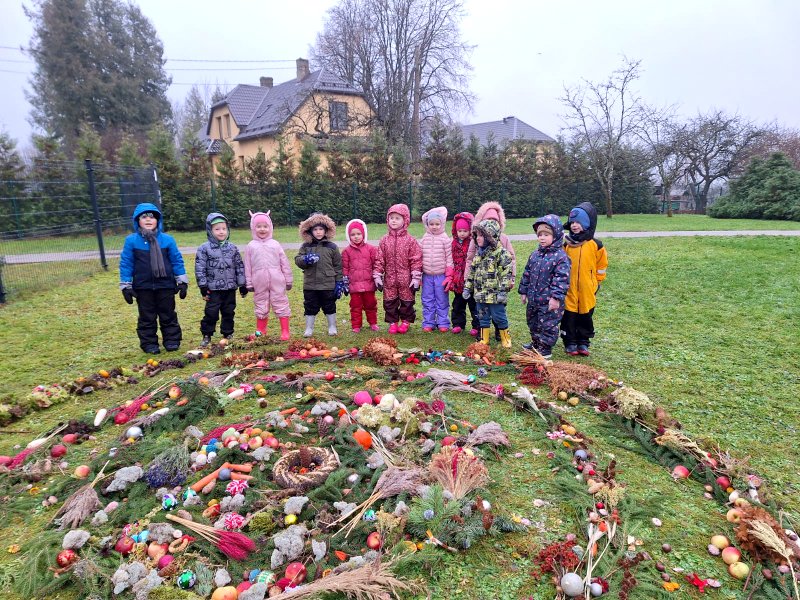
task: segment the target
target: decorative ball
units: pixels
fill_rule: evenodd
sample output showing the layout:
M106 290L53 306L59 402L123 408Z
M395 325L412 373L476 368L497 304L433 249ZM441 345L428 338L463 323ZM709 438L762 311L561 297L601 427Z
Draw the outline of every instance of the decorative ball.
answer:
M255 582L257 577L261 573L260 569L253 569L248 573L247 577L248 581L253 582Z
M169 511L175 509L178 505L178 501L175 495L167 493L162 498L162 510Z
M276 575L271 571L267 570L264 570L259 572L257 577L255 578L254 583L265 583L269 586L274 583L276 579Z
M218 479L221 481L226 481L230 480L231 476L231 470L227 468L223 468L225 469L221 469L218 475Z
M471 374L467 377L467 381L470 383L474 383L476 380L476 376Z
M603 592L603 588L601 584L596 582L590 584L590 592L593 597L599 597Z
M426 520L430 520L434 518L435 514L433 510L431 509L427 509L423 512L423 516Z
M165 554L165 555L161 557L158 561L158 568L163 569L174 561L174 556L169 554Z
M131 426L126 430L125 437L135 439L133 440L139 439L144 436L141 427L135 426Z
M584 587L583 578L576 573L569 572L563 575L560 581L560 585L565 594L571 597L575 597L584 593Z
M208 458L206 454L201 453L196 456L194 460L194 464L199 467L201 467L205 466L208 462Z
M298 519L296 514L289 514L285 516L284 521L286 525L292 525L296 523Z
M262 336L262 332L260 330L256 330L254 334L256 338L257 337L261 337Z
M372 404L372 398L368 391L363 390L355 393L353 397L353 400L356 405L359 406L370 404Z
M196 583L196 576L194 572L188 569L186 569L179 574L177 578L176 582L179 588L185 590L191 589Z
M364 521L375 521L377 517L376 515L376 511L372 509L369 509L364 513L363 518Z
M574 457L579 460L584 461L588 459L588 453L583 449L579 449L574 452Z
M182 493L181 497L183 502L185 503L192 498L197 496L199 494L189 487L187 487Z
M57 565L61 568L65 568L68 567L77 561L78 557L77 553L72 549L65 549L58 553L56 560Z

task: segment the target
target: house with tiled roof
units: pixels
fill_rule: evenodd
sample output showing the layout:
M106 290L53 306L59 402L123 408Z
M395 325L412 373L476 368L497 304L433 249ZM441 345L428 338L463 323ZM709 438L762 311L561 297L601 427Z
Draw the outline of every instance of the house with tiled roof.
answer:
M261 77L259 86L243 84L238 85L211 107L205 137L207 151L214 165L225 144L232 149L240 167L262 150L268 158L275 156L282 138L295 160L299 157L304 139L315 141L320 151L322 167L326 166L325 147L331 139L349 137L367 138L374 115L362 92L325 68L310 73L308 60L300 58L296 60L297 71L295 79L276 85L271 77Z
M474 134L481 146L486 146L491 138L500 148L506 147L510 141L523 140L536 144L543 143L547 144L556 142L551 137L514 116L508 116L501 120L460 126L465 142L468 143Z

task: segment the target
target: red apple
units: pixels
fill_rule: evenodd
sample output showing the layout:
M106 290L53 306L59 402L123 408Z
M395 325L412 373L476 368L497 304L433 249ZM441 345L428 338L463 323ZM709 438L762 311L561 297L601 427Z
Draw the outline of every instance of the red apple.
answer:
M75 468L74 472L74 476L80 479L84 479L89 476L90 471L90 467L86 465L80 465Z
M442 443L442 446L448 446L454 444L456 440L456 438L452 436L447 436L442 439L441 445Z
M57 555L56 562L60 568L64 568L68 567L77 561L78 557L77 553L72 549L64 549Z
M116 542L115 546L115 550L123 556L127 555L134 549L135 543L132 538L127 536L123 536Z
M292 585L292 580L286 577L284 577L276 581L275 585L282 591L286 589L290 586Z
M730 542L728 538L723 535L720 534L712 536L711 540L711 544L721 550L723 550L729 546L730 546Z
M119 412L115 415L114 419L114 423L118 425L124 424L128 422L129 418L127 415L121 412Z
M287 565L284 577L290 580L292 586L303 582L305 580L307 571L305 565L300 562L293 562Z
M740 580L744 579L749 575L750 569L748 565L744 563L740 562L736 562L729 565L728 570L729 574L733 577Z
M331 371L327 371L325 374L325 380L327 381L331 381L335 378L335 374Z
M61 458L67 454L67 449L65 445L57 444L51 447L50 452L52 458Z
M741 557L741 553L736 547L732 546L728 546L722 550L721 556L723 561L727 564L730 565L739 561Z
M182 392L181 388L176 385L172 385L169 390L168 395L171 399L175 399L179 398L182 394Z
M76 443L78 439L78 435L74 433L68 433L70 434L66 434L62 437L62 441L66 444L74 444Z
M672 473L672 477L676 479L681 479L688 478L690 473L688 469L682 465L678 465L674 467Z
M249 589L254 585L250 582L248 581L244 581L239 584L236 588L239 594L240 594Z
M731 486L731 482L729 478L725 476L721 476L716 479L716 482L721 488L726 489Z
M278 448L280 444L279 440L275 437L271 436L266 439L266 440L265 444L271 448L276 449Z
M366 543L367 547L373 550L377 550L381 548L382 542L381 535L377 532L373 532L369 534Z

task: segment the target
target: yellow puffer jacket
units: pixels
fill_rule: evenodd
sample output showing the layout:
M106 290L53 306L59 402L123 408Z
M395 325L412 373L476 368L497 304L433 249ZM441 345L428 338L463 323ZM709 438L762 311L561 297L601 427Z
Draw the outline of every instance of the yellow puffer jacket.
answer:
M570 284L565 301L565 309L571 312L582 314L588 313L596 304L596 295L600 282L605 279L608 262L606 250L600 240L592 239L576 244L565 243L564 249L571 260Z

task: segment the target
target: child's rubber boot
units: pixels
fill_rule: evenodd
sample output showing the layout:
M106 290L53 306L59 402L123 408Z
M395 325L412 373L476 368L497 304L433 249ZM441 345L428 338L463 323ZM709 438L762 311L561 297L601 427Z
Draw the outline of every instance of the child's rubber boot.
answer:
M205 348L209 346L211 342L211 335L204 335L200 344L200 348Z
M388 333L392 335L394 335L398 333L398 327L397 323L391 323L388 329Z
M279 317L281 332L280 338L282 341L286 341L290 339L289 322L289 317Z
M410 325L408 321L401 321L400 325L398 327L398 333L403 334L407 333Z
M376 323L370 325L370 330L375 332L380 331L380 328L378 324Z
M511 348L512 344L510 336L508 329L501 329L499 330L501 342L502 347L507 348Z
M314 325L315 323L316 315L305 315L306 325L304 333L304 337L309 337L313 336Z
M490 342L490 336L491 328L480 328L480 335L479 342L487 345L488 346Z
M333 336L338 335L338 332L336 322L336 313L332 314L326 315L328 326L328 335Z
M266 333L267 326L268 322L268 318L257 318L257 332L261 335L265 335Z

